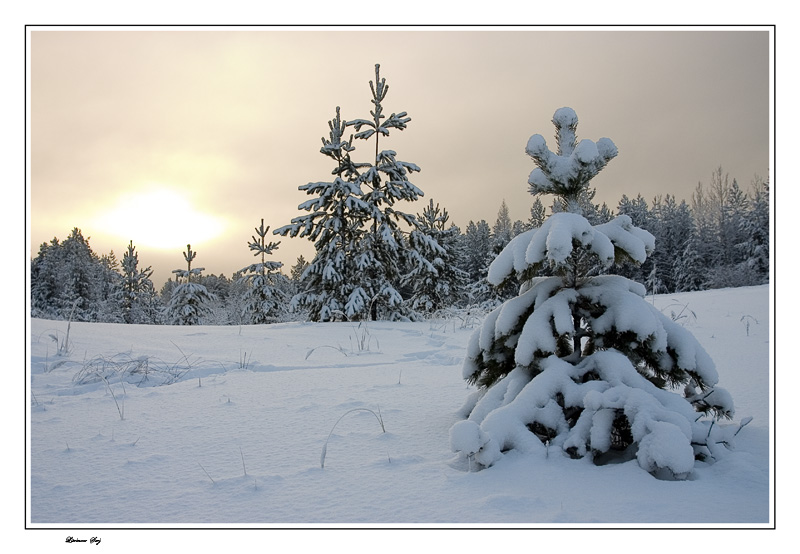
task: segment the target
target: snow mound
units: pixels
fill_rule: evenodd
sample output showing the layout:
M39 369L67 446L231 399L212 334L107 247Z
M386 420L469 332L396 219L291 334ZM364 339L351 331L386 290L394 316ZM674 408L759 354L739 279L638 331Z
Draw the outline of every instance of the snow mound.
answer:
M472 421L466 420L456 423L450 430L450 441L453 452L462 452L468 455L476 454L488 441L486 435L477 424Z

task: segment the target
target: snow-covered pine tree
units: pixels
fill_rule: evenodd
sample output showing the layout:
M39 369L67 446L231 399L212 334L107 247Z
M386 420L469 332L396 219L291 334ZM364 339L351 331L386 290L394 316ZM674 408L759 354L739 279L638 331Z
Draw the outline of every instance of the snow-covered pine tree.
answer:
M712 197L715 201L721 195L723 201L718 208L719 212L718 221L718 234L722 255L719 265L711 271L710 288L734 287L752 285L760 283L758 277L751 271L746 261L746 250L745 246L751 239L744 224L749 210L749 200L745 192L741 190L735 177L722 194L716 186L716 179L712 180ZM728 183L726 174L724 182Z
M285 280L284 276L279 273L282 263L275 261L267 261L266 256L272 254L278 247L280 242L266 242L266 236L269 231L269 226L265 227L263 218L259 227L255 228L256 235L252 236L252 242L248 243L250 250L254 252L254 256L261 256L260 263L252 264L239 271L244 275L240 278L249 284L244 294L243 316L245 321L254 324L264 324L279 321L284 312L288 299L284 291L288 285L279 286L278 280Z
M359 165L351 160L350 154L354 149L351 136L349 141L344 139L345 126L337 106L335 117L329 123L329 139L322 138L323 145L319 152L337 162L331 173L336 176L331 182L311 182L298 188L317 197L300 204L299 208L310 213L292 219L291 224L274 230L274 234L293 237L306 237L314 242L315 256L302 275L302 290L292 298L292 309L307 309L311 320L326 321L336 319L357 319L365 316L371 299L359 284L359 272L353 254L363 233L363 222L370 209L361 198L362 192L357 180Z
M69 236L61 243L59 256L60 260L58 271L61 290L58 299L58 309L61 316L65 318L71 317L76 321L96 321L97 317L101 270L99 259L89 246L89 239L84 237L79 228L73 228Z
M635 227L648 230L653 228L650 210L646 200L639 193L634 200L629 199L624 193L617 207L617 215L627 215ZM634 281L643 282L651 275L653 263L652 257L649 253L648 258L644 263L639 263L624 259L618 265L615 269L617 273Z
M423 260L410 268L409 272L403 276L403 283L412 288L412 294L407 302L412 311L427 314L456 305L463 299L467 274L456 266L456 250L460 232L457 226L448 226L449 215L446 209L442 209L431 199L421 214L416 215L421 229L412 232L409 241L413 249L422 254ZM433 241L425 239L429 236Z
M509 211L505 199L503 199L500 206L495 223L492 228L492 250L495 255L500 253L510 241L513 237L512 230L512 223L509 215Z
M691 261L696 271L691 279L697 284L697 290L702 290L709 287L712 271L719 266L722 255L717 227L718 218L715 214L715 204L712 193L708 191L702 182L698 182L691 199L691 211L695 227L694 239L691 243Z
M388 137L391 129L404 130L411 119L406 112L394 113L387 117L383 112L383 103L389 88L384 79L379 76L380 64L375 64L375 81L370 81L373 108L370 112L372 119L359 119L348 121L346 125L355 127L355 140L374 140L375 152L373 163L359 164L358 184L367 189L362 198L366 205L370 228L360 237L355 254L355 262L361 277L361 287L365 300L369 299L371 318L376 320L380 309L383 318L392 319L400 315L399 309L403 299L398 290L401 282L401 267L424 264L425 255L420 249L437 248L421 230L415 217L396 208L396 203L414 201L423 195L422 191L409 181L408 175L421 170L416 164L397 160L395 150L380 150L380 136ZM416 233L413 242L406 239L406 235Z
M658 476L683 479L692 471L696 457L715 450L722 434L732 427L715 425L703 416L730 417L734 409L730 394L716 386L718 376L712 360L690 333L646 302L644 286L617 275L599 275L615 261L626 257L641 264L653 249L653 236L633 225L629 216L622 215L607 223L592 226L582 214L580 199L590 181L618 152L611 139L576 141L577 116L570 107L555 111L557 153L550 152L542 135L532 135L525 149L537 166L529 178L531 194L556 194L568 211L552 214L542 226L517 236L491 265L487 280L498 285L515 274L523 284L518 295L492 312L470 338L463 368L464 379L479 387L463 408L467 419L454 425L450 432L452 449L486 467L495 464L507 450L521 450L542 458L558 450L574 458L589 456L598 464L617 456L636 458L641 467ZM553 277L536 277L537 270L546 265L552 269Z
M96 318L98 322L119 323L124 322L122 308L124 298L123 287L123 277L118 270L120 265L113 250L108 254L99 256L99 272L96 296Z
M769 235L770 231L769 184L756 176L751 184L751 195L749 201L750 208L740 222L740 232L748 239L736 246L742 251L746 267L753 273L756 283L766 283L769 279Z
M402 268L425 263L420 246L434 247L430 238L421 233L416 217L396 209L395 204L400 201L414 201L423 193L408 180L408 174L420 170L415 164L396 160L396 151L380 149L379 136L388 136L391 129L403 130L410 119L405 112L384 116L382 103L389 89L376 66L376 82L370 81L373 99L372 118L342 122L338 106L335 118L329 122L329 139L323 138L322 153L336 161L337 167L331 172L337 177L331 182L310 183L298 188L319 197L301 204L299 208L311 213L293 219L291 224L275 230L275 234L306 237L315 241L316 254L303 276L303 290L292 299L293 307L306 308L313 320L376 318L382 301L381 317L389 319L401 316L403 298L398 289L401 285ZM363 140L375 139L375 156L373 162L358 163L351 159L353 138ZM356 134L348 140L343 139L347 126L355 127ZM408 238L416 232L413 246Z
M527 222L520 220L515 220L512 226L512 238L530 229L530 227Z
M493 303L492 289L486 280L489 265L494 258L491 245L491 228L485 220L481 220L477 223L470 221L467 226L465 233L461 238L462 264L461 268L467 273L468 277L467 291L470 304L482 307L487 307Z
M702 253L704 249L699 236L695 231L694 221L692 218L692 231L689 235L687 242L679 257L675 262L673 269L675 276L675 291L692 291L703 290L705 286L705 276L708 270L707 262L703 257Z
M157 318L154 307L155 299L155 290L151 278L153 269L149 266L143 270L138 268L138 255L131 239L123 256L122 263L123 280L122 285L123 294L122 309L122 315L124 323L155 323Z
M507 205L505 199L503 199L494 224L492 227L492 247L491 254L492 260L502 252L514 236L513 229ZM498 304L516 295L519 285L514 278L508 280L501 285L489 289L490 298Z
M679 204L674 196L667 194L663 199L659 196L654 199L651 212L656 221L654 227L649 230L655 235L656 248L654 254L654 264L659 270L659 277L666 292L674 292L678 290L678 280L681 273L682 258L693 233L693 224L688 206L684 200Z
M303 274L309 265L302 254L297 259L295 265L291 267L289 277L291 281L295 284L299 284L301 280Z
M195 325L202 324L205 318L211 315L211 305L215 298L204 285L192 282L192 276L199 275L205 268L191 268L192 262L195 258L197 253L192 250L190 244L187 244L187 250L183 254L187 264L187 270L179 269L173 271L179 284L173 288L170 300L165 310L166 322L171 325ZM181 277L186 281L180 282Z
M225 301L225 314L227 317L227 324L239 326L250 323L246 316L245 303L246 305L245 296L249 289L249 284L243 278L243 274L239 271L235 271L232 276Z
M89 239L84 237L80 229L74 227L69 236L61 243L56 237L49 243L43 243L37 256L31 262L31 312L36 317L49 317L57 319L71 319L77 321L113 321L119 310L120 295L118 265L113 253L103 256L96 255L89 245Z
M50 243L41 243L37 256L31 260L31 317L54 319L59 317L58 299L60 292L60 282L58 278L58 273L60 262L60 245L57 238L53 238Z
M530 211L531 215L528 222L528 229L537 228L542 226L546 218L546 214L545 209L539 197L536 197L531 207Z

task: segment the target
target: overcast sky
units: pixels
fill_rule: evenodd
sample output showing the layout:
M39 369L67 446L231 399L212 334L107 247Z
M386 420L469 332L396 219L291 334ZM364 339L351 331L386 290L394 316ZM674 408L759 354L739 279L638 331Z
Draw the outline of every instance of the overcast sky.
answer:
M406 111L411 118L407 129L382 140L381 148L396 150L399 160L416 163L423 170L411 179L426 194L423 200L400 209L420 213L430 197L446 209L463 231L470 220L493 223L504 198L514 219L527 219L534 199L527 191L527 178L534 165L523 149L531 134L541 133L554 149L552 115L561 106L570 106L579 114L578 139L612 138L620 152L593 182L599 200L615 208L620 197L672 195L688 200L699 181L707 184L718 165L746 189L755 176L770 178L770 35L764 27L740 30L583 28L578 30L425 28L203 29L162 30L138 27L133 30L45 28L30 31L30 75L30 239L32 256L42 242L65 237L78 226L97 254L114 251L119 259L132 239L142 265L152 265L159 288L174 269L186 267L181 253L189 242L198 254L193 265L228 276L255 261L246 244L262 218L273 229L289 223L306 197L297 187L311 181L329 180L332 163L318 151L338 105L344 119L368 118L375 62L390 88L383 107L386 113ZM291 267L299 254L313 258L313 247L307 239L282 239L275 258ZM354 158L368 162L375 152L358 140Z

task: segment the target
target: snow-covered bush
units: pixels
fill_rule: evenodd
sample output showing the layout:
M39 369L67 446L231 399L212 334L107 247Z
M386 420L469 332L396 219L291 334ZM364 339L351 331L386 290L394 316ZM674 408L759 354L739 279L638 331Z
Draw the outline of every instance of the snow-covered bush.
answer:
M577 116L571 108L557 109L553 119L557 132L557 154L550 151L541 135L531 137L526 150L538 166L529 177L531 194L554 194L568 210L554 214L539 227L516 236L489 266L488 281L498 287L514 276L522 285L518 296L509 300L490 313L470 338L463 368L464 379L479 387L464 407L466 420L455 425L451 433L452 449L488 468L510 449L546 454L556 447L573 458L589 456L598 464L616 457L637 459L640 466L655 475L684 479L691 471L697 457L707 455L723 439L711 441L714 419L732 417L734 404L728 392L716 387L718 377L713 361L689 332L645 301L645 286L618 275L602 275L616 260L642 264L655 247L652 234L634 226L625 214L603 224L591 225L581 212L589 182L618 152L611 139L576 141ZM545 267L552 276L540 277L536 273Z

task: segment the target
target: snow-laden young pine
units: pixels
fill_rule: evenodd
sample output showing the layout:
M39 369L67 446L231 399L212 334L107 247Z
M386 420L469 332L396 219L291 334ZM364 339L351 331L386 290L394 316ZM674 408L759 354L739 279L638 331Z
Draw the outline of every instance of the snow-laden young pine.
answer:
M260 263L251 264L239 271L243 275L240 279L246 287L243 297L242 316L243 320L249 323L258 324L272 323L278 321L285 311L285 307L288 302L288 295L283 291L289 287L285 276L279 273L282 263L275 261L267 261L265 257L272 254L278 247L280 242L266 242L266 237L269 231L269 226L265 226L262 218L260 226L255 228L256 235L252 236L252 242L248 242L249 249L254 252L254 256L261 256Z
M574 458L589 456L597 463L635 457L642 468L658 476L683 479L692 471L696 458L716 454L717 444L731 440L729 428L713 424L714 420L733 416L733 400L725 390L717 387L718 376L713 361L690 333L645 301L645 286L617 275L602 275L614 262L625 260L640 264L654 251L653 235L634 226L627 214L594 226L581 214L590 181L618 152L611 139L576 141L577 116L571 108L561 108L554 113L558 151L552 153L541 134L530 137L526 150L537 166L529 178L531 194L555 194L567 211L553 214L539 227L516 236L489 266L488 281L497 287L515 276L522 284L519 294L491 312L469 340L463 371L464 379L478 387L464 406L465 419L451 428L451 448L484 467L493 465L509 450L520 450L547 456L558 450ZM537 278L537 272L546 267L552 276Z
M173 290L168 304L165 310L165 316L167 324L174 325L195 325L202 324L207 317L211 315L211 304L216 298L204 285L190 281L193 275L200 275L204 268L192 268L191 265L197 254L188 243L187 250L183 254L187 264L187 270L179 269L173 271L177 280L185 278L185 282L180 282Z

